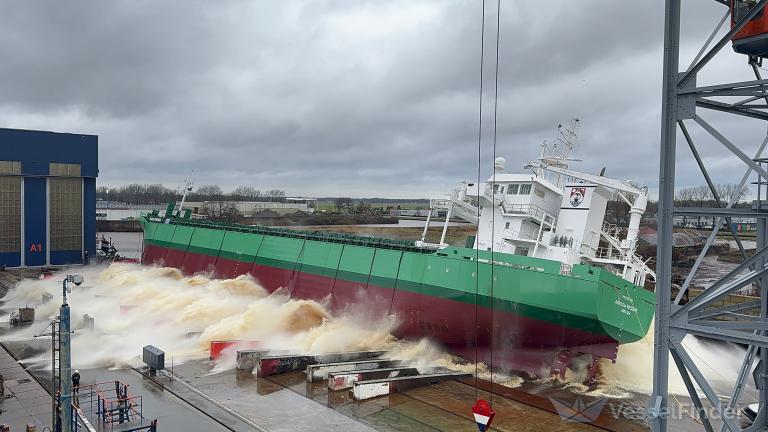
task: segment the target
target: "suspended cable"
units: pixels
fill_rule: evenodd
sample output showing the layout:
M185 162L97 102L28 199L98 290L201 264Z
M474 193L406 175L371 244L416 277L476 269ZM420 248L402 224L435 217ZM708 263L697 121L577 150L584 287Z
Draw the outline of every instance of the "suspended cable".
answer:
M479 101L479 113L478 136L477 182L475 183L477 188L477 226L475 242L479 247L480 221L480 191L481 169L482 126L483 98L484 47L485 27L485 0L482 0L482 7L481 29L480 60ZM477 246L475 249L476 253L475 266L476 264L475 279L475 362L475 399L478 399L478 351L479 314L478 306L479 292L479 250Z
M497 143L498 95L499 63L500 20L500 0L497 0L497 20L495 53L494 102L493 133L493 172L492 177L493 181L492 192L492 204L493 208L492 217L491 239L492 243L491 248L491 274L490 297L491 302L490 307L490 368L491 389L493 389L493 384L494 380L493 375L494 345L494 329L495 299L494 295L495 279L494 271L495 265L494 257L495 245L493 242L495 233L495 220L496 206L495 202L496 172L495 166ZM490 399L491 407L493 404L493 390L490 393Z

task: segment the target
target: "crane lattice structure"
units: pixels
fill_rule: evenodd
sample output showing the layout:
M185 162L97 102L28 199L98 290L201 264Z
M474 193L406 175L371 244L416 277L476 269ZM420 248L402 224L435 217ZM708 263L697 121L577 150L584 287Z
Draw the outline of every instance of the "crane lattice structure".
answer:
M728 121L768 120L768 80L761 79L758 65L765 53L751 51L755 44L765 47L768 30L756 31L757 25L767 23L768 11L763 12L768 0L714 0L726 7L725 14L687 69L680 70L681 0L665 0L665 42L658 223L657 272L657 302L654 350L654 380L649 409L652 431L667 431L671 407L668 400L668 382L671 358L686 386L700 423L705 430L740 431L742 425L734 413L743 405L742 398L746 384L753 379L759 394L759 409L754 423L745 430L767 430L766 403L768 397L768 249L766 222L768 215L765 187L768 183L767 159L762 156L768 137L759 137L754 143L762 142L756 155L749 155L704 119L712 110L731 115ZM743 163L742 189L756 175L758 195L751 208L736 207L738 192L731 197L719 196L695 143L687 128L694 123ZM700 369L701 364L693 359L682 343L687 334L737 343L748 347L730 397L720 398ZM703 216L717 219L713 231L680 290L674 294L672 290L672 261L673 221L676 216ZM686 302L689 284L720 229L731 230L744 261L700 294ZM717 207L703 208L675 208L674 203L676 162L688 156L686 150L676 157L678 130L690 151L714 197ZM732 42L736 52L753 55L749 58L756 80L697 86L697 77ZM730 221L732 217L757 218L757 250L749 257ZM714 304L735 292L753 286L760 295L744 303L724 306ZM721 27L730 21L730 29L720 39ZM697 0L688 4L690 8L701 6Z

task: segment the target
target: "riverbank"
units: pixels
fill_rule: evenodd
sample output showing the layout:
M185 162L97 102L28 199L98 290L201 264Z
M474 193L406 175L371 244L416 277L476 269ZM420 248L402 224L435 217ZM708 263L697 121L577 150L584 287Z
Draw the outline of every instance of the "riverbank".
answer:
M373 224L384 225L398 225L399 218L383 215L363 215L341 214L316 214L296 213L285 215L272 215L242 218L236 222L245 225L278 226L324 226L347 225L369 225ZM97 232L141 232L141 226L138 220L123 220L117 221L97 220Z

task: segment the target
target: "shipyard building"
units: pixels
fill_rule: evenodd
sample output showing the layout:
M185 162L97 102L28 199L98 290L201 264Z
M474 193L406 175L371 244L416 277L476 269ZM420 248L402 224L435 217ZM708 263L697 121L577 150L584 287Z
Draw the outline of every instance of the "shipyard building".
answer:
M40 266L84 263L87 257L95 257L96 239L96 179L98 172L98 136L0 128L0 267Z

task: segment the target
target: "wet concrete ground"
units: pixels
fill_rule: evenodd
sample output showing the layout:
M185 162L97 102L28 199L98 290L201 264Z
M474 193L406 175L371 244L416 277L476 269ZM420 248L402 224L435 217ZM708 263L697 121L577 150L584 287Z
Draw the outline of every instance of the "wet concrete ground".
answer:
M474 387L473 379L440 383L366 401L353 401L348 391L330 392L325 382L308 383L303 372L288 373L261 379L248 372L231 370L211 375L211 365L206 361L192 361L176 368L174 372L177 377L241 414L275 430L336 430L319 427L318 420L327 413L313 419L306 413L317 412L317 407L327 407L359 423L357 430L370 430L364 426L385 432L408 431L476 431L477 427L471 416L471 406L479 398L490 400L497 412L492 431L644 431L649 429L645 414L648 395L637 394L621 399L610 399L578 394L560 384L527 381L519 388L511 389L496 385L493 394L483 389L490 389L489 385ZM670 430L685 432L702 431L702 424L692 418L693 412L689 397L674 396L671 401L673 416L670 420ZM595 404L598 408L597 414L586 423L564 421L556 412L553 405L554 399L570 406L580 402L588 406ZM286 428L269 422L278 421L286 410L295 415L294 429ZM168 376L157 379L164 384L169 382ZM713 418L714 428L719 428L720 422ZM721 394L727 393L727 388L717 389ZM290 409L280 405L288 400ZM310 407L310 399L316 407Z
M289 373L266 378L258 378L251 373L233 370L212 374L209 361L198 360L174 367L175 381L166 372L151 379L132 369L113 370L103 369L81 370L84 384L118 380L129 384L132 393L142 396L144 421L133 422L130 426L146 425L152 419L159 419L160 430L209 431L289 431L304 430L342 432L349 431L473 431L478 430L471 417L470 407L478 397L491 400L497 415L492 431L591 431L602 430L635 431L648 430L646 422L636 420L643 412L647 396L639 395L626 399L609 399L599 410L600 417L592 424L563 421L552 409L552 399L571 405L580 400L587 405L602 402L600 398L579 395L559 385L546 385L531 381L516 389L494 389L495 395L473 384L473 378L463 382L451 381L361 402L353 401L348 391L329 392L326 383L307 383L304 372ZM690 413L683 413L671 421L672 431L701 431L701 425L690 418ZM14 353L28 355L45 348L44 341L6 343ZM115 427L100 425L99 430L125 430L129 425ZM35 374L43 382L48 381L49 371L40 371ZM689 404L687 398L677 397L675 403ZM87 403L81 402L87 412Z
M105 425L95 420L95 415L88 416L92 423L99 431L121 431L149 425L152 419L157 419L160 431L216 432L229 430L153 382L130 370L89 369L80 371L82 376L82 385L118 380L129 385L130 393L142 397L142 409L143 419L134 416L131 422L122 425L118 424ZM28 417L28 421L38 424L38 430L50 425L51 399L48 389L50 385L50 370L37 370L32 372L35 377L24 371L25 376L39 389L40 410L47 408L44 416ZM0 402L0 409L9 410L0 414L0 423L11 417L16 418L15 427L10 430L14 432L23 430L25 423L21 420L25 413L6 401ZM30 352L28 344L15 342L2 344L14 355L24 352ZM93 414L96 408L83 398L80 405L84 412ZM1 370L7 370L6 364L17 364L11 356L0 358ZM7 353L0 346L0 354Z
M10 425L11 431L24 431L27 425L34 425L39 431L46 427L50 427L53 407L49 393L4 349L0 346L0 375L3 380L4 391L0 398L0 424Z
M175 374L185 381L249 418L260 419L269 430L332 430L319 425L318 421L323 422L322 417L307 418L305 410L317 410L311 406L332 408L333 412L341 414L358 423L356 430L405 431L476 431L477 427L471 417L471 406L478 397L491 398L489 393L455 381L451 381L360 402L353 401L348 391L329 392L326 382L308 383L303 371L278 375L268 378L257 378L251 373L232 370L208 376L210 366L204 361L188 363L175 369ZM498 413L494 431L587 431L595 428L582 424L569 424L562 422L558 416L496 395L493 401ZM290 429L269 422L282 416L264 417L273 409L283 412L286 408L279 405L289 400L297 422ZM304 418L313 423L303 423ZM165 384L168 378L161 378Z
M497 394L493 395L466 382L451 381L364 401L353 401L348 391L329 392L326 382L308 383L303 372L288 373L266 378L259 378L248 372L231 370L211 375L208 361L196 361L177 367L174 371L176 376L247 417L260 420L270 430L327 430L317 425L318 418L313 419L311 424L304 423L305 413L313 404L317 407L327 407L359 423L357 430L404 431L476 431L477 427L471 416L471 405L479 398L491 399L497 412L493 430L504 431L591 431L600 430L590 424L565 422L557 415L527 404ZM290 400L291 411L296 413L297 421L292 429L268 423L282 416L269 414L273 409L281 412L287 409L279 404ZM645 430L642 425L631 425L625 421L623 430ZM167 376L158 378L165 386L171 383Z

